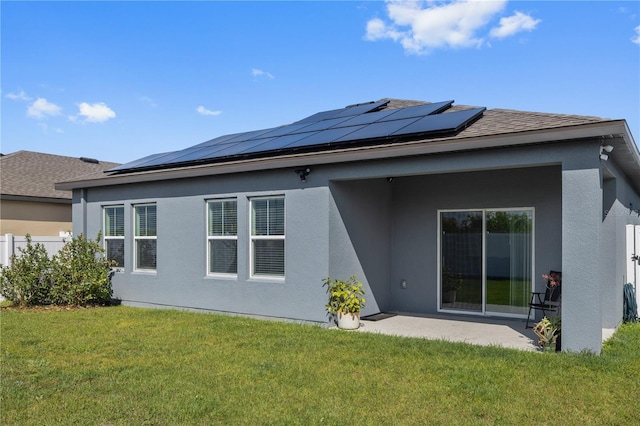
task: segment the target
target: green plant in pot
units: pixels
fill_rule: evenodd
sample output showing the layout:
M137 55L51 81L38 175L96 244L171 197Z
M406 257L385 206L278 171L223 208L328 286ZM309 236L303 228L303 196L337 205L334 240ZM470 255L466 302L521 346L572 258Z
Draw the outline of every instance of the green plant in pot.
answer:
M442 288L442 303L455 303L456 299L456 293L461 287L463 282L462 273L452 273L448 268L444 275L444 280Z
M362 282L358 281L354 274L347 281L332 279L329 277L323 280L324 286L327 286L327 291L329 295L329 301L325 306L328 313L332 315L336 320L339 328L346 329L358 329L360 321L360 313L365 304L364 292Z
M533 330L539 339L538 344L542 347L543 351L555 352L560 335L561 329L561 317L559 316L549 318L545 317L533 327Z

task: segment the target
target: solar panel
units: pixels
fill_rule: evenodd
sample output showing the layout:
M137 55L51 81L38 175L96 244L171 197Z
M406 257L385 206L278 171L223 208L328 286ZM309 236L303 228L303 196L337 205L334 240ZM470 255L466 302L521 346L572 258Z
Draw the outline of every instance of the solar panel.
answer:
M269 131L260 135L260 138L265 137L275 137L295 133L309 126L309 124L305 123L299 124L301 123L295 123L288 125L279 127Z
M264 143L241 151L243 154L259 152L264 151L264 152L284 149L286 147L312 135L316 134L321 132L309 132L307 133L301 133L286 135L271 139Z
M390 120L395 120L416 117L420 117L428 115L437 114L449 108L453 104L453 100L448 101L419 105L405 108L397 109L394 113L383 118L381 121Z
M202 159L218 157L218 153L224 150L234 146L239 143L222 143L224 144L213 145L205 148L198 152L198 155L194 158L187 158L192 156L188 154L182 157L174 157L171 163L179 163L191 161L202 160Z
M476 108L451 112L443 112L452 106L453 100L394 109L381 109L387 105L388 101L371 102L318 113L288 125L278 127L221 136L188 148L172 152L151 155L108 170L119 173L220 161L250 157L276 155L273 153L294 152L301 150L320 150L356 144L394 143L411 138L421 138L455 134L467 126L481 116L486 108Z
M233 143L246 141L263 137L263 135L278 128L270 128L266 129L253 131L238 134L233 138L227 140L223 143Z
M410 118L402 120L387 121L375 123L363 126L359 130L349 134L345 137L339 139L338 142L356 141L359 140L379 138L385 138L414 122L418 119L416 118Z
M306 132L309 131L326 130L339 124L349 120L349 117L344 117L340 118L333 118L314 123L309 123L305 127L300 130Z
M369 124L383 119L388 116L398 111L391 108L391 110L386 110L371 112L348 118L331 127L344 127L356 125Z
M233 134L225 135L206 141L201 143L195 146L210 146L222 143L236 137L243 133L237 133Z
M296 122L297 123L312 123L333 118L348 117L365 113L379 108L389 103L386 101L379 101L377 102L372 102L350 106L344 108L320 112Z
M126 170L139 167L143 167L144 164L152 161L158 158L171 153L170 151L166 153L159 153L150 155L119 166L110 169L107 171L115 171Z
M456 131L468 122L473 120L483 113L486 108L477 108L473 109L427 116L419 119L413 123L392 134L394 135L402 135L437 132L440 133Z
M344 108L338 109L320 112L319 112L299 121L295 122L297 124L309 123L313 123L331 118L334 115L344 110Z
M200 147L187 149L183 149L182 151L177 151L165 157L158 159L160 161L164 164L169 164L182 163L186 161L193 161L198 160L203 157L206 153L221 145L214 145L213 147L209 146Z
M358 115L370 112L375 110L389 103L386 101L381 101L379 102L375 102L363 104L356 105L346 108L342 111L330 117L332 118L349 117Z
M364 126L353 126L347 127L324 130L311 135L294 143L287 145L286 148L296 148L330 144L341 138L345 137Z
M220 149L207 155L202 159L204 160L212 158L218 158L227 157L231 156L238 155L247 150L254 147L259 146L276 138L266 138L262 139L257 139L248 141L244 141L233 144L226 144L220 147Z

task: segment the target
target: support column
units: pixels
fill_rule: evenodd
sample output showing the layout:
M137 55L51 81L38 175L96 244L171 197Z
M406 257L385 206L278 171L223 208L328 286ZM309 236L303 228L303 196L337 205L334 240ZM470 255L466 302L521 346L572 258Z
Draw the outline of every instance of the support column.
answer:
M600 237L602 196L600 172L597 162L594 168L574 167L563 162L562 179L562 329L562 349L576 352L587 350L599 354L602 347L602 310L600 286Z

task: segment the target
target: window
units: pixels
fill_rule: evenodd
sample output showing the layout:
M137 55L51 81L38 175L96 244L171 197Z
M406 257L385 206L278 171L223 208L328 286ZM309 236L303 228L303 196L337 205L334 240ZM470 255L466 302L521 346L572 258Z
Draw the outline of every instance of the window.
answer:
M216 200L207 202L208 220L207 240L208 248L208 273L213 274L237 274L237 204L236 200Z
M152 271L156 270L157 247L157 213L155 204L147 204L143 205L138 205L134 207L135 230L134 241L135 270L148 271Z
M251 200L251 243L252 275L263 276L284 277L285 269L285 236L284 197L255 198Z
M115 262L115 266L120 268L124 267L124 206L112 206L108 207L104 207L104 224L103 228L104 242L104 247L107 260Z

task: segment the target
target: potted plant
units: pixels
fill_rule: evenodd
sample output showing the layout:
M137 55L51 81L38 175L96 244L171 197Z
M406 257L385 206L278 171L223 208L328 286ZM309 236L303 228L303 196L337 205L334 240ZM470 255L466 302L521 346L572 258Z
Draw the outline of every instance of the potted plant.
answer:
M548 318L546 316L532 328L539 339L538 343L545 352L555 352L557 348L556 347L559 341L561 330L561 317L559 316Z
M445 280L444 281L442 289L442 303L455 303L456 299L457 290L461 287L463 280L461 272L456 274L451 272L447 268L447 271L444 275Z
M360 325L360 313L365 303L364 292L362 283L353 275L347 281L332 279L328 277L323 281L329 295L329 301L325 306L328 312L336 319L338 327L342 329L357 329Z

